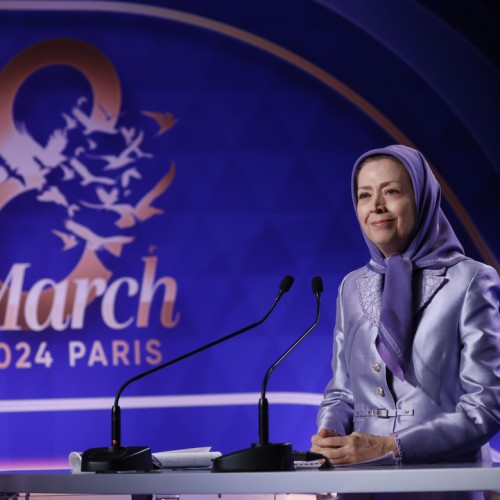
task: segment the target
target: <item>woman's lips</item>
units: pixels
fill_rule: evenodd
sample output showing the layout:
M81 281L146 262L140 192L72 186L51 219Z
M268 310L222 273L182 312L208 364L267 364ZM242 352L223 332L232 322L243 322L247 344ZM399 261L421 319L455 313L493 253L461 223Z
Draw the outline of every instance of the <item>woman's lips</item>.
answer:
M382 219L384 220L379 220L370 222L370 226L371 225L375 227L381 227L391 223L395 220L393 219Z

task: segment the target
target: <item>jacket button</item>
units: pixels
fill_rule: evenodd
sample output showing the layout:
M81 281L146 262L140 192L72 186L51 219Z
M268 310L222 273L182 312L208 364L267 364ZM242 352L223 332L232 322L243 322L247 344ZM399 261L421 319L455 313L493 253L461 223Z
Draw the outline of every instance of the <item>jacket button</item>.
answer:
M378 363L376 363L372 365L373 370L376 372L380 372L381 370L381 365Z
M384 396L385 394L385 392L383 388L382 387L378 387L377 390L377 394L380 396Z

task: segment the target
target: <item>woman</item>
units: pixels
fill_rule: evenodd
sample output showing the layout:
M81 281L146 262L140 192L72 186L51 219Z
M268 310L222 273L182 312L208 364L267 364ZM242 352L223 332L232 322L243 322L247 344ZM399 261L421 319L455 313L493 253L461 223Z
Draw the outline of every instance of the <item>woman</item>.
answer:
M358 219L371 255L369 264L345 277L339 289L332 365L334 377L327 387L318 415L318 433L312 437L312 451L322 453L334 464L347 464L378 458L392 451L403 463L468 462L490 459L488 442L500 428L500 280L497 272L491 267L467 258L440 206L440 188L426 161L418 151L400 144L370 151L360 157L355 164L352 177L352 195Z

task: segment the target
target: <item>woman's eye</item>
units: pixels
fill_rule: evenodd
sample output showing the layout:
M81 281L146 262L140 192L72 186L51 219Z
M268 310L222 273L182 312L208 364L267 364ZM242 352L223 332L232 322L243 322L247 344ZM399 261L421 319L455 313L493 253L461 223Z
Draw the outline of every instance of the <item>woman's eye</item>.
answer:
M365 199L369 197L369 193L363 192L365 193L359 193L358 196L358 200L360 200Z
M390 188L386 190L386 194L397 194L400 192L396 189L394 188Z

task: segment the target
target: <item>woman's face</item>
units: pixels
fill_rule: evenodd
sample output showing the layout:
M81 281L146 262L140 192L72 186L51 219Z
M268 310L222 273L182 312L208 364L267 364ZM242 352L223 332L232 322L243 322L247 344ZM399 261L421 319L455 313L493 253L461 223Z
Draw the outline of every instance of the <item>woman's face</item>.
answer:
M358 173L357 180L357 216L364 233L369 240L374 243L386 258L391 255L403 253L408 244L416 223L416 210L414 192L410 176L405 167L397 160L390 158L377 158L379 159L368 160Z

